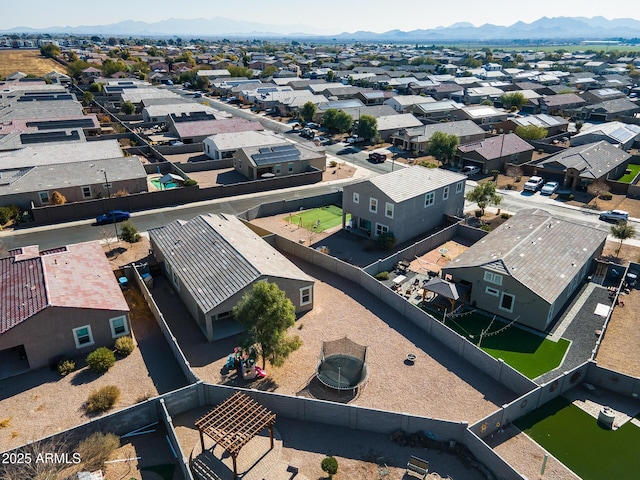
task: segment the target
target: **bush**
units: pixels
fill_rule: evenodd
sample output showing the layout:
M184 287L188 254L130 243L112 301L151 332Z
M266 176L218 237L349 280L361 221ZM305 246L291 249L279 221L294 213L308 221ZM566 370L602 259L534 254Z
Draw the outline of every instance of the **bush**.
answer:
M88 355L86 359L88 365L91 370L100 373L108 371L115 363L115 356L113 351L105 347L100 347Z
M194 186L198 185L198 182L194 179L190 178L186 180L185 180L183 184L185 186Z
M104 463L110 458L114 451L120 447L120 438L112 433L108 433L104 434L100 432L96 432L80 442L77 448L77 452L82 460L83 467L88 470L104 469Z
M75 370L75 363L74 361L70 359L66 359L59 362L57 366L58 371L63 377Z
M500 171L496 169L490 170L494 180L498 180L497 179L500 173Z
M108 385L96 390L92 391L87 400L86 405L87 412L102 412L110 409L118 400L120 396L120 389L116 386L112 385Z
M378 236L376 242L379 248L386 251L394 248L397 244L397 240L392 232L387 232Z
M507 190L513 190L515 187L515 185L511 183L509 184L507 184L506 187Z
M120 234L121 239L128 243L134 243L138 242L141 238L140 234L139 234L137 229L134 224L130 221L125 221L121 227L121 236Z
M482 217L483 213L482 210L475 210L474 213L475 217L478 218Z
M514 180L515 183L519 183L521 180L521 176L516 176Z
M508 219L512 217L513 216L507 213L503 213L499 216L504 219Z
M331 160L330 163L330 167L334 168L335 167L337 166L337 161L333 160Z
M328 474L330 478L337 473L338 469L338 463L334 456L329 456L322 460L321 464L321 468L324 472Z
M484 231L490 232L492 229L490 225L482 225L481 224L480 229Z
M0 226L1 226L9 222L12 218L12 212L10 208L8 207L0 207Z
M123 356L127 356L133 352L135 348L135 344L131 336L122 336L117 339L115 343L115 349L117 353Z
M383 271L376 274L374 278L381 281L390 279L389 278L389 272L385 271Z
M599 194L599 198L603 200L612 200L613 196L611 193L604 193L600 195Z

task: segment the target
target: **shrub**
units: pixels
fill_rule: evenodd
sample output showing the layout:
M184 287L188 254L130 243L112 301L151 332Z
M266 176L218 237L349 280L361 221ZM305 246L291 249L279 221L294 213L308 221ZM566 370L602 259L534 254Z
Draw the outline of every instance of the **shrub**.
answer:
M5 224L9 222L10 221L12 217L12 213L9 207L0 207L0 226Z
M58 191L54 191L51 196L50 200L50 204L53 205L62 205L66 203L67 202L66 197L59 192Z
M484 231L490 232L492 229L490 225L482 225L481 224L480 229Z
M377 273L375 276L376 279L381 281L390 279L389 278L389 272L385 271L384 271Z
M185 186L194 186L198 185L198 182L194 179L190 178L186 180L185 180L183 184Z
M376 242L379 248L383 250L390 250L394 248L397 244L397 240L392 232L387 232L378 236Z
M11 419L11 418L6 417L8 418L2 418L4 419L0 420L0 429L3 428L5 428L9 426Z
M100 347L88 355L86 359L88 365L90 369L96 372L100 373L105 372L115 364L115 356L112 350L105 347Z
M77 452L82 460L84 469L92 470L104 468L104 463L110 458L114 451L120 447L120 438L112 433L106 433L96 432L80 442L77 448Z
M603 200L612 200L613 196L611 193L604 193L600 195L599 194L599 198Z
M334 168L335 167L337 166L337 161L333 160L331 160L330 163L330 167Z
M130 221L125 221L121 227L121 236L120 234L121 239L128 243L134 243L138 242L141 238L140 234L139 234L137 229L134 224Z
M113 406L118 400L120 396L120 389L116 386L112 385L108 385L96 390L92 391L87 400L86 405L87 412L103 412L113 407Z
M496 169L492 169L494 170L491 170L491 174L493 175L493 179L496 181L500 173L500 171Z
M127 356L133 352L135 348L135 344L131 336L122 336L117 339L115 343L115 349L117 353L123 356Z
M63 377L75 370L75 363L74 361L70 359L66 359L59 362L57 366L58 371Z
M475 210L474 213L475 217L478 218L482 217L483 213L482 210Z
M515 185L511 183L509 184L507 184L506 187L507 190L513 190L515 187Z
M338 469L338 463L334 456L328 456L322 460L321 464L321 468L324 472L328 474L330 478L337 473Z
M521 176L517 176L514 178L514 182L516 183L519 183L521 180Z
M503 213L499 216L504 219L508 219L512 217L513 216L507 213Z

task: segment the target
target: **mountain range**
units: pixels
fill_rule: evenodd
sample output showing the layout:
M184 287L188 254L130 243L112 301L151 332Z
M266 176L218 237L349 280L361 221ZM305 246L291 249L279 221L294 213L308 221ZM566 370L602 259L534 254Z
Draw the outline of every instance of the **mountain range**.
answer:
M116 36L177 36L209 38L234 37L247 38L311 38L319 40L391 42L489 41L506 40L603 40L640 38L640 21L631 18L609 19L602 17L543 17L531 23L518 22L509 26L485 24L478 27L466 22L459 22L447 27L406 31L396 29L381 33L366 31L349 32L327 35L312 27L301 25L272 25L217 17L209 19L169 19L151 23L129 20L107 25L87 25L72 27L52 27L37 29L26 27L17 27L0 32L5 33L39 33Z

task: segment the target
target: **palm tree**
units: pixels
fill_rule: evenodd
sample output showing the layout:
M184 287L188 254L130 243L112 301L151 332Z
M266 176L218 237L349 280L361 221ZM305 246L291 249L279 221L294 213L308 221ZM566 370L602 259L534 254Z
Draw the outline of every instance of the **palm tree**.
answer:
M636 233L636 230L634 226L625 221L620 221L616 225L612 225L610 229L611 233L615 238L620 240L620 244L616 252L616 257L618 256L622 246L624 240L634 237Z

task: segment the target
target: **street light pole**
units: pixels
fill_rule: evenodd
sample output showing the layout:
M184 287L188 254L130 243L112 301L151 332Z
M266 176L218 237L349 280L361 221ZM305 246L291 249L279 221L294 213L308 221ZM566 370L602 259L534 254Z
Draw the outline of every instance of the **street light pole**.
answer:
M110 185L107 177L107 173L105 169L101 169L98 171L104 173L105 182L105 186L107 190L107 194L109 199L112 221L114 226L116 242L118 241L119 237L118 233L117 224L115 220L115 213L113 207L113 203L111 198L110 189Z

